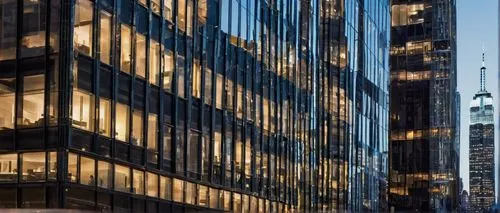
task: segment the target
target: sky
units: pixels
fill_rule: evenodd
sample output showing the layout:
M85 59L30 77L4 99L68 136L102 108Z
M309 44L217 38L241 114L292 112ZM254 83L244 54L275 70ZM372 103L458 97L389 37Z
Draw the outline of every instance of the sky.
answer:
M498 158L498 110L500 110L498 103L498 79L499 75L498 68L498 0L457 0L457 46L458 90L461 94L461 110L460 165L460 177L463 179L464 189L469 190L469 165L468 161L469 153L469 105L475 93L479 90L480 78L481 58L483 43L486 50L486 89L491 92L495 102L496 139L497 153L494 157ZM497 158L494 162L499 162Z

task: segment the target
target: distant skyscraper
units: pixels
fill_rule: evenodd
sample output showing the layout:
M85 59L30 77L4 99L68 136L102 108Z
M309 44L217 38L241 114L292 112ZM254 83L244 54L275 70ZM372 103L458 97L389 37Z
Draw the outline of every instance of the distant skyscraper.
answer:
M484 52L483 54L483 65L480 72L480 91L476 93L470 105L470 129L469 138L470 154L469 158L470 170L470 208L471 212L481 212L488 211L495 202L495 172L494 153L495 149L494 140L494 114L493 99L490 93L485 90L485 74L486 68L484 64Z
M450 211L457 210L459 201L458 183L458 152L456 136L457 123L456 66L456 0L442 0L438 1L428 0L392 0L391 5L392 16L391 29L391 49L390 53L391 75L390 108L390 122L391 132L389 150L390 165L389 176L389 204L397 211L413 210L430 211L439 210Z

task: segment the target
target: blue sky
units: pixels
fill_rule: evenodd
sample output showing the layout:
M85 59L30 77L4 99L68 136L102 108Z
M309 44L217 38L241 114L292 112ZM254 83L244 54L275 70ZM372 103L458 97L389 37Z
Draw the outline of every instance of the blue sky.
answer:
M460 176L463 178L464 188L468 190L469 186L469 163L468 165L469 147L468 139L469 133L469 105L474 95L479 89L479 75L481 63L481 55L483 43L486 49L486 89L491 92L496 102L495 108L497 116L500 108L498 104L498 48L498 0L457 0L457 39L458 52L457 56L458 76L458 89L461 94L461 137ZM498 152L498 130L496 133L496 144ZM495 117L496 122L498 123L497 117Z

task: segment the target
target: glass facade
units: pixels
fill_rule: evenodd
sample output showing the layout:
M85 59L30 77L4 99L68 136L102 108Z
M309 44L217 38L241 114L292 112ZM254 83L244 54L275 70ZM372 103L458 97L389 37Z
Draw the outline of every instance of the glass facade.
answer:
M0 99L6 105L0 109L0 206L26 208L54 207L123 212L190 212L196 210L210 210L242 212L342 211L387 211L388 169L389 69L390 9L388 0L349 0L331 1L309 0L78 0L72 1L50 0L5 0L0 3L0 33L0 58Z
M397 211L412 211L416 209L423 211L452 211L456 209L458 204L459 177L457 139L457 107L456 96L457 86L456 55L457 51L456 42L456 0L435 1L427 0L393 0L391 4L391 47L390 51L391 79L389 164L389 205Z

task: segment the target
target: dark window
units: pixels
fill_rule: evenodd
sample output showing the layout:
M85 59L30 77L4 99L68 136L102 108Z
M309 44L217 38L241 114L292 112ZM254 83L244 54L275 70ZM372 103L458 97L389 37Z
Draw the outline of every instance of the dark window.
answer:
M16 208L17 204L17 189L15 188L0 188L0 208Z
M45 189L43 188L22 188L21 194L22 196L21 204L21 208L30 208L34 209L39 208L44 208L46 207L45 202Z

